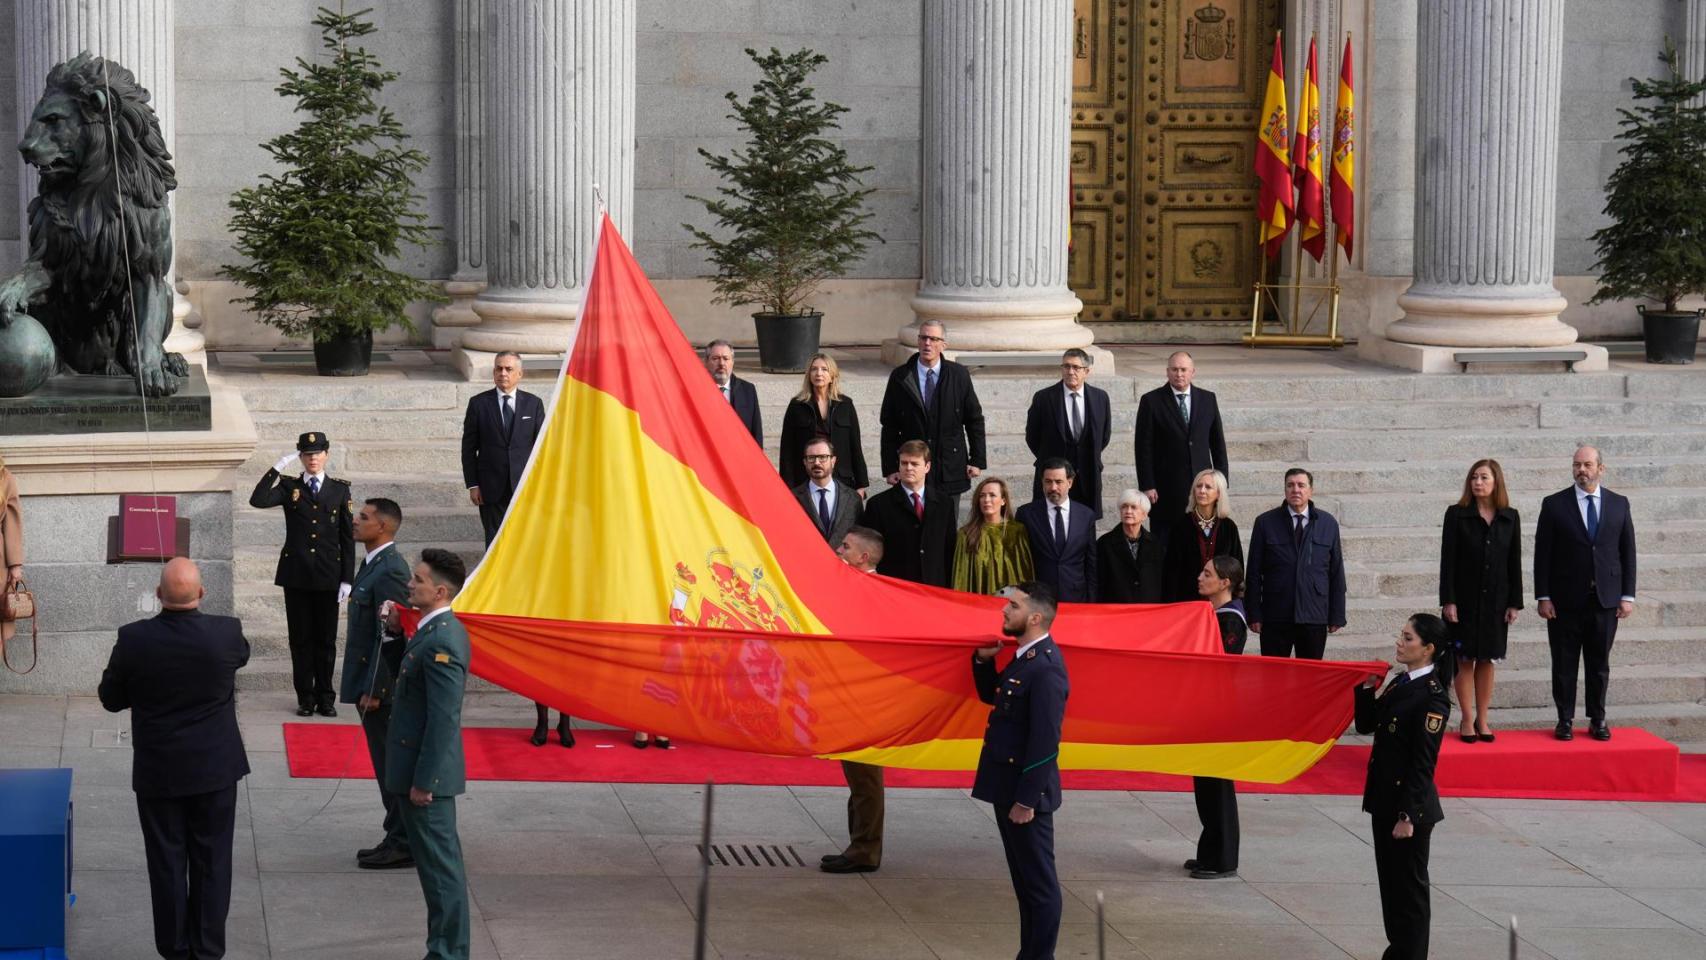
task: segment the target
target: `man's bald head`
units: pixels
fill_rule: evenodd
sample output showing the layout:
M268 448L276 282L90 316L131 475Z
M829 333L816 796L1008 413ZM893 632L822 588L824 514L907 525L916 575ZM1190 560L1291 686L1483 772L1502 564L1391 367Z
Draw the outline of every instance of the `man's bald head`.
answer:
M157 596L165 610L189 610L197 608L205 593L199 569L193 561L183 556L169 560L162 570Z

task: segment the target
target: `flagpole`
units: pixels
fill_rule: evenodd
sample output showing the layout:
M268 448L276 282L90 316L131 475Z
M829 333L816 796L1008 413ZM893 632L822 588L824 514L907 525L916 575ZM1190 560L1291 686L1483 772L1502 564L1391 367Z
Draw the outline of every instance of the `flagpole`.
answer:
M1306 114L1308 94L1308 78L1306 57L1301 55L1292 61L1301 65L1296 112L1292 113L1292 125L1299 135L1293 138L1293 155L1290 159L1294 172L1302 162L1307 176L1307 159L1295 155L1297 143L1301 142L1307 152ZM1303 253L1302 238L1303 225L1298 222L1290 237L1294 245L1293 272L1291 276L1291 309L1287 324L1288 332L1295 335L1303 332L1299 322L1302 298L1301 286L1302 278L1301 274ZM1300 197L1304 185L1294 179L1294 206L1301 215Z

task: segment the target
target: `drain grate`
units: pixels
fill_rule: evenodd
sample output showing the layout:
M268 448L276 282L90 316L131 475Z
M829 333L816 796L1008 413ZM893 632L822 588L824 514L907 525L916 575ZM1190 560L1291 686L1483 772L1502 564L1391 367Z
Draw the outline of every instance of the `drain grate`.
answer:
M806 863L792 845L753 843L735 844L713 844L710 848L709 862L714 866L733 867L778 868L805 867ZM701 844L694 844L703 858L706 848Z

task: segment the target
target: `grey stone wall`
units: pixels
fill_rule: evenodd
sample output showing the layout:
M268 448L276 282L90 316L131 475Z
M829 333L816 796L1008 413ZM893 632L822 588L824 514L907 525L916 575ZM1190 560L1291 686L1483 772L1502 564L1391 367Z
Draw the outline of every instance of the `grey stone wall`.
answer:
M117 514L118 497L110 495L32 495L21 498L25 539L25 577L40 607L39 665L27 677L0 670L0 693L94 693L120 625L158 613L155 593L161 565L150 563L106 564L108 518ZM200 566L207 594L202 608L210 613L229 615L233 609L232 498L228 492L176 494L179 516L189 518L191 526L190 554ZM16 636L8 648L14 665L28 664L28 638Z

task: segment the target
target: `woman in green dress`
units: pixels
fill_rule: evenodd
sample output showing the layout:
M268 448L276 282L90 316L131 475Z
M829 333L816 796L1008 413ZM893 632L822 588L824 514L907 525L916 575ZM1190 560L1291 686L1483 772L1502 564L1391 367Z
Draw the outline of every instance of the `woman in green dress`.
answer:
M1013 522L1014 510L1008 486L1001 478L987 477L973 491L971 520L957 532L951 584L955 590L992 595L1003 587L1027 581L1034 577L1034 566L1026 532L1022 524Z

